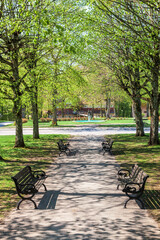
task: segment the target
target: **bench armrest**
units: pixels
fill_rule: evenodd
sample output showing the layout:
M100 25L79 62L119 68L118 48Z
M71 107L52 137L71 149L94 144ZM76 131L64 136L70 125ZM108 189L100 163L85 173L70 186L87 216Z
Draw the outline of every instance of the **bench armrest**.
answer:
M40 178L45 177L46 178L47 177L45 172L42 170L38 170L40 171L32 171L32 175L33 174L35 178Z
M126 169L120 169L117 174L119 175L117 176L126 177L130 175L130 170Z
M132 182L131 183L127 183L122 191L128 193L136 193L140 191L141 184L140 183L136 183ZM137 187L136 186L138 186L138 190Z

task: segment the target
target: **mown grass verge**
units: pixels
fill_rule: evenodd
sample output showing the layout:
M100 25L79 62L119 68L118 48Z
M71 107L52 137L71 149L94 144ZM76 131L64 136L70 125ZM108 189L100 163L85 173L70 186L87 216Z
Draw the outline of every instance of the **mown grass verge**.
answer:
M130 164L138 163L139 166L143 168L145 172L149 175L146 186L145 196L148 200L148 203L147 208L152 215L157 221L160 226L160 159L159 155L160 151L160 145L152 146L148 146L149 136L147 133L146 136L142 137L137 137L136 138L134 134L125 134L123 135L115 135L109 136L114 139L113 152L117 161L123 166L132 165ZM146 196L147 193L148 196Z
M58 125L54 127L72 127L84 125L98 125L100 127L134 127L136 126L135 122L133 118L128 118L130 119L116 119L102 120L102 122L87 122L69 121L58 121L57 123ZM41 122L39 119L39 126L40 128L47 127L53 127L52 122ZM33 127L33 122L32 120L28 120L28 122L22 124L24 128ZM144 120L144 125L145 127L149 127L150 125L150 121L148 120ZM8 127L12 127L16 125L12 124L10 125L6 126Z
M0 210L1 208L0 215L0 220L3 220L8 213L11 209L15 208L17 202L19 198L18 197L15 190L15 186L13 180L11 180L11 176L13 176L21 169L27 165L31 165L33 170L46 170L52 162L56 159L58 151L57 146L57 141L60 139L65 139L69 138L69 135L41 135L39 139L34 139L29 135L24 135L24 139L26 146L25 148L14 148L15 136L0 136L0 155L5 160L0 160Z

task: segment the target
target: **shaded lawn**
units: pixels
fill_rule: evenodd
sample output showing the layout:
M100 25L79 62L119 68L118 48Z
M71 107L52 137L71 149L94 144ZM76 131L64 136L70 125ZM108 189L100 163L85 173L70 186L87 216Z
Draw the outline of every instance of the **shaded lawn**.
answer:
M2 156L4 160L0 160L0 210L1 208L0 215L1 220L13 207L14 209L19 198L16 193L15 186L11 176L13 176L21 169L27 165L31 165L33 170L46 170L49 166L54 160L57 156L58 151L57 144L58 139L67 139L70 135L40 135L40 139L32 139L32 136L28 135L24 135L24 139L26 146L25 148L14 148L15 136L0 136L0 156Z
M114 139L113 150L113 154L114 154L117 161L124 167L129 166L135 163L139 163L138 164L149 176L146 186L146 192L157 192L157 193L159 197L160 189L160 160L159 156L160 150L160 145L152 146L148 146L149 138L149 134L145 134L147 135L143 137L137 137L136 138L134 134L125 134L121 135L115 135L109 136ZM149 210L152 215L156 218L160 225L160 204L159 207L151 210Z

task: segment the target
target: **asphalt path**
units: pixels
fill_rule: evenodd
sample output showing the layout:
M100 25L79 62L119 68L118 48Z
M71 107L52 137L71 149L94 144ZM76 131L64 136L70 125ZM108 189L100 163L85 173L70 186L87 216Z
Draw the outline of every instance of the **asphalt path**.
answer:
M82 125L84 126L68 127L59 127L51 128L53 127L47 128L40 128L39 131L40 134L68 134L76 136L82 136L89 135L100 136L117 134L135 134L136 132L136 128L134 127L117 127L119 128L111 127L101 127L97 125ZM15 128L7 127L4 127L0 128L0 135L15 135ZM23 130L23 134L26 135L32 135L33 133L33 129L31 128L24 128ZM145 133L149 133L150 129L148 128L146 128L144 129Z

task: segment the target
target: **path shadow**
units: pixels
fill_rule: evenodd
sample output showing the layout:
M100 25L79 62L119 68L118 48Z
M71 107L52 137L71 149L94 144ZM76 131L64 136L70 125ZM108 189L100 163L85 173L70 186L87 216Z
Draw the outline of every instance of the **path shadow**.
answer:
M160 209L160 190L145 190L142 197L142 201L144 202L145 209Z
M71 200L75 198L75 196L77 196L81 198L88 197L97 197L97 201L101 198L111 197L115 198L120 197L125 195L122 193L89 193L83 192L85 193L77 192L64 192L59 190L59 191L50 190L46 192L45 193L41 199L39 205L38 204L38 209L42 210L55 209L58 199L59 196L62 195L67 197L69 196ZM106 205L106 209L112 208L114 206L108 207ZM118 207L120 205L122 205L122 203L118 203ZM116 201L115 206L117 206L117 202Z
M67 152L67 156L75 156L78 152L78 150L71 150L68 154Z
M56 204L60 191L47 191L43 196L38 206L38 209L55 209Z

